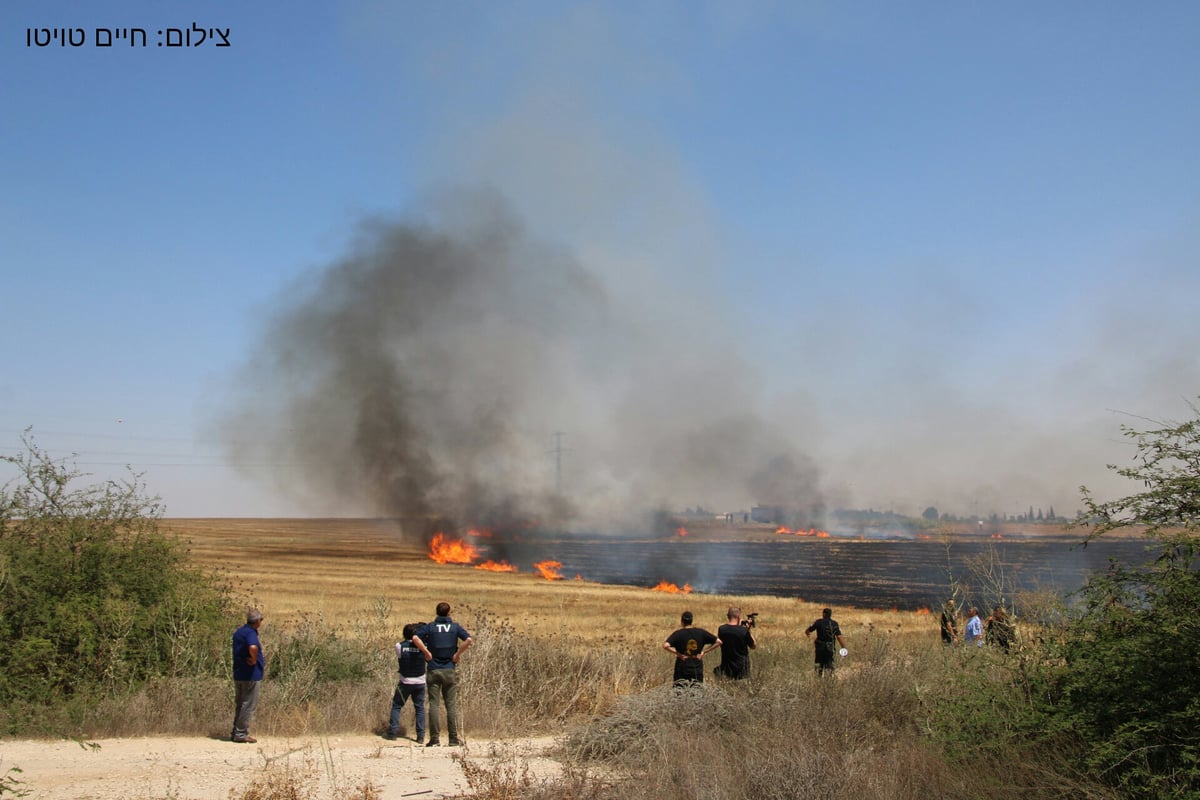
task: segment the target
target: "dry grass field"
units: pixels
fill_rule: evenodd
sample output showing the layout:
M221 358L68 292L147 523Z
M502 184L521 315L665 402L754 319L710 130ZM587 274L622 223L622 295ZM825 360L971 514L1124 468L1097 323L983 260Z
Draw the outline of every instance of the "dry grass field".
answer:
M552 581L530 572L495 572L458 564L439 564L431 560L424 546L404 539L390 522L364 519L174 519L164 521L163 528L185 540L195 562L229 577L237 596L260 606L270 621L287 624L310 614L370 639L397 635L404 622L429 620L438 601L450 601L456 618L470 629L473 618L485 613L503 618L518 631L544 635L564 633L590 641L620 642L656 648L678 624L679 615L685 609L693 611L697 625L713 630L725 621L725 611L731 604L759 614L759 634L765 643L782 639L803 640L803 630L820 615L821 604L786 598L673 593L637 587L598 584L569 577ZM922 613L835 608L835 614L852 648L880 635L936 642L936 621ZM385 633L373 626L389 619L397 630Z
M308 519L170 519L160 527L185 542L192 561L228 584L237 603L251 603L264 610L268 676L252 729L260 742L253 751L228 743L231 688L227 677L212 674L155 681L90 709L85 727L96 748L66 747L45 759L40 742L9 751L28 786L48 798L87 796L105 800L211 797L263 800L302 798L381 800L419 795L487 800L657 800L665 793L690 798L856 797L871 800L1111 798L1071 768L1070 754L1029 750L1018 735L1006 736L980 758L977 740L959 734L974 725L1022 709L1023 696L1003 688L1033 662L989 648L942 647L934 614L833 607L850 652L831 677L817 677L805 628L820 615L820 603L780 597L674 593L573 579L550 580L529 570L498 572L435 562L422 544L406 540L388 521ZM399 742L382 740L397 669L391 647L406 622L430 620L439 601L447 601L476 641L460 664L460 716L466 747L425 749L413 743L412 709L405 708ZM703 687L671 688L672 658L660 648L686 608L699 625L715 631L730 604L758 614L759 647L751 657L751 681L713 679L714 652ZM749 529L733 534L770 541L775 532ZM697 542L719 532L695 530ZM970 740L970 753L955 749Z

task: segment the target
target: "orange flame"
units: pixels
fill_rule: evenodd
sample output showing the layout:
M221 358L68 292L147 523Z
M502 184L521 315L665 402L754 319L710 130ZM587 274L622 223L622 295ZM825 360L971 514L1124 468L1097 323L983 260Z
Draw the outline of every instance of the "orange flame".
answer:
M452 563L457 564L470 564L479 557L479 551L474 547L459 539L449 539L440 532L434 535L429 546L429 557L437 563L442 564Z
M489 560L474 566L475 569L487 570L497 572L518 572L517 568L513 565L503 560L499 562L493 560Z
M676 537L685 537L689 534L686 528L681 526L675 532Z
M922 607L917 609L915 613L919 615L929 615L931 612L928 607Z
M819 538L827 538L831 535L826 531L811 528L807 530L799 529L793 531L785 526L782 526L776 530L776 534L793 534L797 536L811 536Z
M534 569L537 570L540 575L547 580L561 580L563 577L560 571L562 566L561 562L550 560L546 560L533 564Z
M673 583L662 580L650 590L677 594L690 594L692 591L690 584L685 584L682 588Z

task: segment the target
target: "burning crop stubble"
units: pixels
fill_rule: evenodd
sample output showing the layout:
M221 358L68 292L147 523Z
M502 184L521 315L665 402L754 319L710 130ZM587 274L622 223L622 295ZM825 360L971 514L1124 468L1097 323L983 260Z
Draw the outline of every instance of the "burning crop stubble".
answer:
M446 193L404 220L368 220L344 256L314 270L283 294L262 323L261 333L215 420L232 458L254 480L265 478L315 516L387 518L412 543L427 545L436 533L459 537L472 527L490 532L487 556L500 564L524 560L535 534L672 535L671 517L658 510L699 504L733 510L752 504L793 509L795 527L825 526L825 478L809 450L823 452L816 436L766 397L764 376L739 354L714 308L684 286L665 285L662 276L648 275L640 286L596 256L589 260L529 236L502 199L487 193ZM631 555L651 581L701 582L672 568L671 555L644 549ZM703 592L732 591L744 558L737 552L704 575ZM255 468L263 462L287 466L268 474ZM554 552L539 552L536 560L557 560Z
M483 609L516 619L524 630L545 635L569 634L612 639L614 629L649 646L657 646L663 633L677 622L682 603L715 627L724 621L727 606L749 602L746 596L691 593L685 595L653 590L651 586L606 585L564 574L562 580L550 580L524 565L517 573L477 570L468 565L437 564L422 547L397 540L393 526L379 519L181 519L165 521L165 529L187 539L191 556L200 565L227 571L238 595L268 609L276 625L290 626L309 614L368 638L387 637L399 632L379 627L373 619L374 602L385 597L395 623L424 619L438 602L451 597L466 621ZM755 597L753 603L763 622L782 637L789 630L794 637L820 613L821 598ZM936 629L920 616L906 611L839 609L839 622L860 629L892 630L907 637L936 636Z

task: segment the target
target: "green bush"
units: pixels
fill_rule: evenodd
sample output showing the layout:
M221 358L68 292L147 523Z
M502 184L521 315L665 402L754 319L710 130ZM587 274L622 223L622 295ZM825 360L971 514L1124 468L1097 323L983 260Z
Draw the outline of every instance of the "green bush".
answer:
M1147 431L1125 430L1137 445L1134 466L1112 469L1138 483L1143 492L1101 503L1083 488L1085 510L1075 524L1090 528L1086 540L1135 525L1148 539L1146 564L1111 563L1109 570L1093 575L1068 606L1046 607L1025 621L1039 623L1039 636L1011 654L950 652L947 659L961 661L926 698L932 732L951 758L998 759L1004 752L1092 775L1128 798L1200 798L1200 588L1200 419Z
M182 545L158 531L159 509L156 499L147 498L137 477L76 488L83 475L65 462L46 455L26 433L23 453L0 458L15 468L19 476L0 488L0 706L69 705L77 699L123 693L152 677L216 672L228 661L227 591L188 564Z
M1193 569L1159 564L1145 569L1119 566L1087 586L1088 609L1072 628L1065 647L1067 666L1061 681L1063 718L1088 742L1087 766L1132 798L1200 797L1200 634L1196 616L1200 611L1200 575Z
M372 673L372 654L364 644L341 632L338 627L328 624L321 615L301 615L294 628L277 631L277 639L270 653L268 678L286 685L311 681L320 682L353 681L370 677ZM308 699L304 696L297 699Z
M1113 469L1144 488L1139 494L1100 503L1084 488L1085 509L1079 523L1094 526L1088 540L1120 528L1143 525L1153 558L1143 565L1112 564L1108 572L1095 577L1079 592L1084 604L1079 619L1068 628L1064 650L1066 665L1061 681L1062 703L1056 708L1063 721L1076 728L1088 746L1086 763L1130 798L1194 798L1200 796L1200 610L1200 422L1199 418L1149 431L1124 430L1137 446L1133 466Z

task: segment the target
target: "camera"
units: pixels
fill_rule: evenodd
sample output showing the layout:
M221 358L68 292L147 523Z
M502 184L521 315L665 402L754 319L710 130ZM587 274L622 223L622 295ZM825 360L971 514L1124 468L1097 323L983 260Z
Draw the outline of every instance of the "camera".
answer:
M752 612L754 613L747 614L740 624L745 627L752 628L756 627L756 619L759 613L760 612Z

